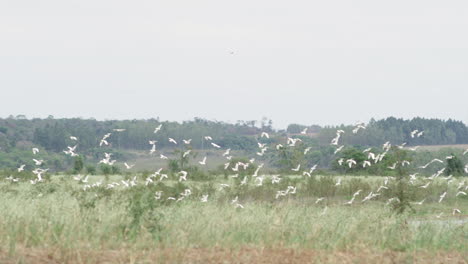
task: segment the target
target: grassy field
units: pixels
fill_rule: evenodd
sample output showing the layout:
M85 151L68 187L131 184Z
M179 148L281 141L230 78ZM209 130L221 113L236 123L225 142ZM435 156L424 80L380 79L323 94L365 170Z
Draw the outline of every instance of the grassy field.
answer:
M422 205L412 204L413 209L397 215L388 200L395 197L396 182L390 178L387 189L380 190L380 195L366 202L362 202L363 198L383 184L384 177L282 177L279 183L271 184L271 176L266 176L261 187L253 181L243 185L238 184L241 179L220 177L208 182L178 182L173 179L147 185L138 175L135 186L107 188L107 184L122 182L122 176L112 176L106 179L102 176L91 177L87 187L68 176L53 176L50 180L32 185L27 182L14 183L2 179L0 186L0 263L377 263L468 263L468 231L468 196L454 196L463 178L448 182L444 179L436 180L426 189L420 188L424 180L408 187L408 198L415 202L426 199ZM296 192L275 198L278 190L286 190L289 186L296 186ZM345 205L358 189L362 190L352 205ZM447 190L447 197L439 204L439 195ZM202 195L208 195L207 203L199 201ZM154 198L157 191L162 191L161 199ZM459 209L462 213L453 215L453 208ZM339 178L343 179L341 185L335 185ZM90 187L97 182L103 182L100 186ZM167 197L181 198L179 202ZM325 198L316 203L318 197Z

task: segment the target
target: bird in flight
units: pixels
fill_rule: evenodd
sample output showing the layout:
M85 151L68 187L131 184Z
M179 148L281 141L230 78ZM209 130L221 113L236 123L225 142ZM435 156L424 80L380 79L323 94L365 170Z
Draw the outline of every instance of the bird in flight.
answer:
M130 169L134 167L134 164L130 165L125 162L124 164L126 168L126 169Z
M293 168L290 170L297 172L300 170L301 164L297 164L299 165L295 168Z
M206 161L207 157L205 156L202 161L199 161L199 164L204 165L206 165Z
M17 171L20 172L24 170L25 164L22 164L18 169L17 167Z
M161 130L162 126L162 124L159 125L159 126L155 128L154 133L156 133Z

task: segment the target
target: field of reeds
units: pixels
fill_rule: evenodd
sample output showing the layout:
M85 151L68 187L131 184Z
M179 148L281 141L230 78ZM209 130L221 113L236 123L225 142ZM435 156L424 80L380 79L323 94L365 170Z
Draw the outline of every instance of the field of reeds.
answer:
M419 188L425 182L418 182L407 186L407 199L411 202L403 213L397 213L392 198L397 197L396 179L387 179L387 189L382 189L375 198L362 202L367 195L384 184L385 177L317 177L282 176L279 183L271 183L271 176L266 176L261 186L252 182L244 185L238 184L242 179L221 177L212 181L182 182L171 180L146 185L140 176L126 176L135 181L136 186L126 187L121 185L110 188L108 184L122 182L121 176L102 177L98 176L90 177L89 183L79 183L68 176L53 176L48 181L31 184L27 182L14 183L2 180L0 186L0 263L378 263L468 263L468 257L468 196L455 195L464 179L451 180L437 179L427 188ZM278 196L278 190L288 190L288 186L295 186L295 190ZM362 190L351 204L347 204L357 190ZM446 191L448 196L439 204L439 195ZM204 195L208 195L205 203L200 200ZM156 192L161 192L161 197L157 198ZM456 208L462 213L453 213Z

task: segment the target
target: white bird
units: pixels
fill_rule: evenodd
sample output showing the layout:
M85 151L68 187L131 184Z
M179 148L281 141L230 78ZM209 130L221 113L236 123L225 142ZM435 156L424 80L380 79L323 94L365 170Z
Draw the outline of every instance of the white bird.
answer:
M168 179L168 175L166 174L161 174L160 177L159 181L162 181L164 179Z
M441 195L440 196L439 202L440 204L445 197L447 193L448 192L445 192Z
M168 158L168 157L162 154L160 154L160 159L164 159L167 160Z
M429 186L431 182L427 182L425 185L418 187L420 188L424 188L425 189Z
M277 144L275 148L278 150L281 148L283 148L283 145L281 144Z
M297 164L299 165L295 168L293 168L290 170L297 172L298 172L301 166L301 164Z
M371 166L371 162L367 160L366 159L363 163L363 168L366 168L367 166Z
M241 181L240 185L245 185L246 184L248 179L247 176L244 176L243 180Z
M88 181L89 176L88 174L85 178L80 180L82 183L87 183Z
M341 157L338 161L338 163L341 167L344 161L343 157L342 159Z
M177 142L172 138L167 139L170 140L168 141L174 144L177 144Z
M231 187L227 184L222 184L218 185L220 186L219 190L221 191L225 189L223 188Z
M326 198L323 197L318 198L315 202L315 204L316 204L324 200Z
M126 169L130 169L134 167L134 163L133 165L130 165L125 162L124 164L126 168Z
M372 151L372 148L368 148L364 150L363 149L363 153L366 153L370 151L371 149Z
M273 175L272 178L272 184L279 183L281 180L282 179L278 176L280 175Z
M420 137L423 135L424 131L421 131L415 136L419 138Z
M349 168L350 168L354 165L356 165L356 161L352 159L348 159L346 162L348 163Z
M236 196L231 202L231 204L237 203L238 201L238 196Z
M307 127L303 129L300 133L304 135L308 133L307 132L308 128Z
M261 138L265 137L269 139L269 134L266 132L262 132L261 134Z
M34 159L32 160L36 163L34 164L38 166L43 165L41 164L45 161L41 160Z
M204 139L208 141L211 141L212 139L212 137L210 136L205 136Z
M395 169L397 164L399 163L397 162L396 161L393 165L386 167L392 170L394 170Z
M355 134L357 134L360 129L366 129L366 127L362 124L358 124L360 125L356 125L358 126L354 128L352 132Z
M358 196L362 191L362 189L360 189L354 193L353 196L354 197Z
M416 146L412 148L407 148L411 151L415 151L421 146Z
M187 172L182 170L183 171L181 171L177 174L181 174L179 178L179 182L184 181L185 181L188 179L186 178L188 173Z
M343 145L339 147L334 151L334 154L336 154L344 148L344 145Z
M18 172L20 172L24 170L25 164L22 165L18 168L17 169Z
M337 182L336 182L335 186L337 186L341 185L341 178L338 178Z
M154 133L156 133L161 130L162 126L162 124L159 125L159 126L155 128Z
M463 153L462 155L464 155L468 153L468 149L466 149Z
M154 196L156 200L157 200L161 199L162 193L162 191L157 191L156 193L155 191L155 196Z
M111 135L111 133L108 133L104 135L102 139L104 140L110 137Z
M354 196L350 199L352 200L350 200L344 204L348 205L351 205L354 201L355 200L355 196Z
M220 149L218 148L222 148L220 146L212 142L211 141L211 145L214 147Z
M186 145L190 144L192 139L184 140L186 139L183 140L184 144L188 144Z
M118 132L123 132L127 130L125 129L120 129L122 128L119 129L118 127L117 129L113 129L113 131Z
M434 159L432 160L426 164L422 166L419 166L419 168L421 168L425 169L427 167L431 164L435 162L444 163L442 160L438 159Z
M101 147L103 145L109 145L108 141L104 139L101 139L99 146Z
M207 165L206 164L207 157L205 156L202 161L199 161L199 164L203 165Z
M228 156L231 150L229 147L222 155L224 158L224 156Z
M454 208L452 212L453 215L457 214L455 213L461 214L461 211L459 210L460 209Z
M287 140L288 146L294 147L296 144L298 142L303 141L299 138L289 138L289 136Z
M275 198L276 199L277 199L281 196L286 196L287 195L286 191L278 190L280 191L277 191Z
M413 130L410 134L411 138L414 138L416 134L417 132L418 134L418 130Z
M186 151L185 151L182 156L184 158L188 155L190 154L191 150L190 149Z
M388 191L389 188L385 186L380 186L376 192L379 193L381 189L387 189Z
M154 153L155 151L156 153L156 146L157 145L153 144L151 149L150 150L150 155Z
M77 141L78 139L78 138L74 136L72 136L68 137L72 140Z
M459 191L456 195L456 196L463 195L467 195L467 193L463 191Z
M311 174L316 170L318 165L316 164L310 168L309 173Z
M239 203L237 203L236 205L235 203L235 208L239 208L243 209L245 207Z
M415 202L412 204L418 205L422 205L426 199L426 198L421 201L419 202Z
M34 155L38 153L39 151L39 149L37 148L32 148L32 151Z
M339 140L340 136L341 135L337 135L336 137L332 139L331 144L332 145L338 145Z
M262 148L260 152L256 152L256 155L261 156L263 156L266 150L267 150L266 146L265 148Z
M311 149L311 147L309 147L305 149L303 153L305 156Z
M207 193L206 195L202 195L201 199L201 203L202 202L206 203L208 200L208 196L209 196Z

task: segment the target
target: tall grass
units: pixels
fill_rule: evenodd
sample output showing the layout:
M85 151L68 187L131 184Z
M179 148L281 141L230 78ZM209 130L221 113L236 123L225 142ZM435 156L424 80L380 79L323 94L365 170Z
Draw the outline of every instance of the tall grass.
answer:
M436 200L440 191L446 190L447 185L434 183L432 196L419 188L414 188L416 198L429 195L428 202L417 208L418 215L410 214L396 215L383 203L392 193L385 194L373 201L346 206L342 204L360 187L365 194L382 183L373 179L355 179L344 181L341 186L335 186L335 179L325 178L312 178L300 185L294 178L286 179L279 186L267 183L263 186L248 185L240 187L229 187L219 192L215 182L191 186L192 195L179 202L167 200L168 195L176 196L191 184L178 184L139 186L127 189L109 190L101 187L83 191L80 186L68 180L49 182L35 185L25 184L0 184L0 249L14 253L18 245L25 247L56 247L62 250L73 249L113 249L130 248L144 250L154 248L201 248L218 247L236 248L245 246L306 248L331 250L366 249L417 250L451 250L462 251L468 247L468 225L445 225L429 221L415 225L411 224L412 218L422 215L432 216L437 212L444 212L447 217L455 204L464 212L468 211L467 198L449 197L440 205ZM273 198L276 191L290 184L297 184L298 194L277 199ZM244 206L244 209L235 208L231 201L236 195ZM161 200L154 200L155 190L164 190L165 198ZM210 194L208 203L200 203L199 198L203 193ZM328 197L323 203L315 204L315 197Z

